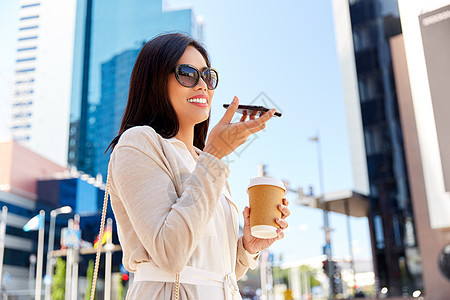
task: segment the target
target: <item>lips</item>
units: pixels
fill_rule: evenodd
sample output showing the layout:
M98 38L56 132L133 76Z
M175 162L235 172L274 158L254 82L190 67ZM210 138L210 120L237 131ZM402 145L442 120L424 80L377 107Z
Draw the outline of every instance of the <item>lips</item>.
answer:
M186 100L191 103L201 103L205 104L207 103L207 99L203 98L191 98Z
M206 95L197 95L187 99L188 102L197 106L206 107L208 106L208 99Z

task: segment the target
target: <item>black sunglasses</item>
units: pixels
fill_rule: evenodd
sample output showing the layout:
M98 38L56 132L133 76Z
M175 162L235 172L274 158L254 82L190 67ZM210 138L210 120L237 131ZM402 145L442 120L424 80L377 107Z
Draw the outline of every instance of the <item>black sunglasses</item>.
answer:
M189 87L194 87L199 83L200 76L206 84L208 89L213 90L217 87L218 83L218 72L214 69L210 68L206 68L203 72L201 72L193 66L188 64L182 64L175 66L174 72L177 80L182 86Z

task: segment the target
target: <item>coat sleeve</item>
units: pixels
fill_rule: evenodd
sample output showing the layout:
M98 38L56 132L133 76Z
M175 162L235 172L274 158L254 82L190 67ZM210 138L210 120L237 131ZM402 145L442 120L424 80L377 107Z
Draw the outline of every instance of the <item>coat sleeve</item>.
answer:
M164 270L174 273L180 272L186 264L197 245L216 208L222 190L230 171L228 167L224 162L212 155L202 152L198 158L195 168L183 184L184 188L182 195L178 197L174 184L168 171L164 168L164 164L159 157L147 149L144 151L137 146L128 144L117 145L111 156L110 171L111 187L118 196L123 204L127 215L140 241L156 265Z
M258 266L258 262L259 254L253 255L246 251L244 247L243 248L243 244L242 235L238 240L237 244L236 267L235 269L236 277L238 280L242 278L245 274L249 268L253 270L254 269Z

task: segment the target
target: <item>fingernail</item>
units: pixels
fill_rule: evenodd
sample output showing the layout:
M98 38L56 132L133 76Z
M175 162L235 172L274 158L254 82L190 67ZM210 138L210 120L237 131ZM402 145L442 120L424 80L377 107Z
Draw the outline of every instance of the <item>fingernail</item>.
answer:
M232 101L234 104L237 100L236 96L235 96Z

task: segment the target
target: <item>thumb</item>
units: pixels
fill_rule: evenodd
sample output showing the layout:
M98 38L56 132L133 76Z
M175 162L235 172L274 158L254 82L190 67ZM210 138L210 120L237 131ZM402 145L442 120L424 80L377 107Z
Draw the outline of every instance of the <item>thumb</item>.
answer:
M250 208L246 206L244 209L243 213L244 221L244 226L250 226Z
M232 103L230 104L221 120L218 122L224 124L229 124L231 121L239 105L239 100L237 96L236 95L233 99Z

